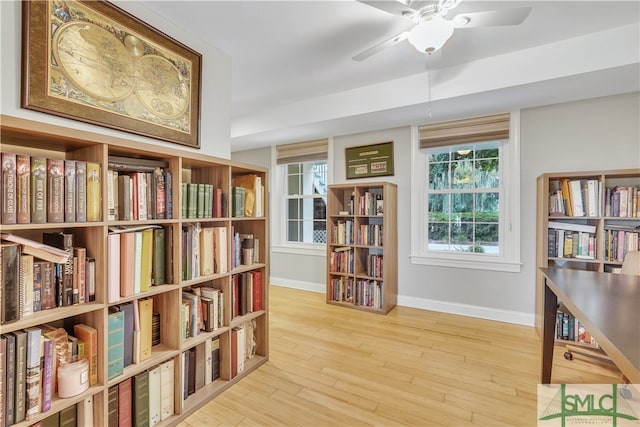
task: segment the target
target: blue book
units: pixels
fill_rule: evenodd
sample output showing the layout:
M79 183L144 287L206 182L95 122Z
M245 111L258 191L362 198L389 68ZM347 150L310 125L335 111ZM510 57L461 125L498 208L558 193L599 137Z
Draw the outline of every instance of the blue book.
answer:
M122 311L113 311L108 316L108 350L107 354L108 364L108 380L124 373L124 329L125 313Z
M133 342L134 320L134 310L133 303L127 303L116 307L124 313L124 367L131 365L133 362Z

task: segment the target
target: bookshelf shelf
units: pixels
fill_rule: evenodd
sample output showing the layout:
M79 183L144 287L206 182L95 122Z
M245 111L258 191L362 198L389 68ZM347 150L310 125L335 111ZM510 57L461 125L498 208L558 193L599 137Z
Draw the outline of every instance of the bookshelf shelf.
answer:
M537 267L553 267L615 273L622 264L624 254L630 250L639 250L640 220L640 169L611 170L557 173L546 173L537 178L537 246L536 251ZM536 329L541 337L544 284L544 276L537 270L536 283ZM579 334L579 319L571 319L574 329L568 333L573 339L561 338L557 342L593 348L598 344L580 342L584 337ZM623 193L626 207L620 202Z
M326 303L378 313L388 313L397 303L397 185L387 182L375 182L352 185L346 184L328 186L327 209L327 280Z
M51 409L31 415L30 419L15 421L0 420L2 425L28 426L52 416L61 418L74 406L77 416L90 414L94 426L112 425L114 417L113 391L126 383L144 383L142 376L166 370L162 386L147 390L157 399L156 389L170 389L170 397L162 396L170 412L164 414L158 425L174 425L269 360L268 319L269 245L268 201L262 196L259 217L231 217L231 194L234 177L251 174L264 189L268 184L267 169L187 151L2 115L0 119L2 153L59 160L71 164L75 161L97 164L99 181L90 191L87 185L87 198L97 195L94 221L36 222L16 223L3 211L0 215L1 231L42 243L44 232L73 234L74 246L86 249L86 258L92 261L91 277L95 278L95 301L58 306L57 289L53 308L39 310L1 323L0 328L3 338L33 327L43 329L47 325L65 329L73 336L73 324L83 323L97 329L97 381L88 390L69 398L51 397ZM152 313L159 313L159 331L148 355L123 367L121 372L109 378L114 360L109 357L111 324L114 312L143 302L152 299ZM152 255L146 263L155 282L130 295L118 286L125 265L140 258L113 260L121 246L111 232L114 227L159 226L165 241L154 239L150 246ZM218 289L222 294L218 328L208 332L203 327L187 339L183 339L183 297L190 292L204 292L205 287ZM194 273L186 280L183 269L196 258L183 244L184 232L190 232L199 226L203 228L220 228L214 252L207 245L215 270L212 275ZM118 200L115 182L124 181L123 174L150 183L146 191L147 209L154 209L147 219L142 216L141 206L128 206L127 213L138 215L124 220L123 199ZM240 316L232 317L233 291L232 276L247 274L260 279L261 286L256 284L253 298L260 298L261 303ZM183 214L185 184L219 191L215 200L213 193L205 202L201 216L193 217ZM255 343L255 355L244 361L244 369L235 376L232 364L243 349L233 346L232 335L243 328ZM234 233L255 237L256 262L236 265L232 252L237 238ZM201 364L186 366L185 354L215 351L218 378L207 378ZM192 375L198 376L197 387L184 396L184 386ZM197 296L197 306L205 303L205 294ZM164 269L164 276L153 277L161 265ZM3 282L1 302L5 303L6 289ZM134 234L140 230L128 230L119 235ZM7 383L0 381L1 394ZM199 314L198 326L205 325ZM149 170L142 169L149 165L158 165ZM147 330L141 325L140 337Z

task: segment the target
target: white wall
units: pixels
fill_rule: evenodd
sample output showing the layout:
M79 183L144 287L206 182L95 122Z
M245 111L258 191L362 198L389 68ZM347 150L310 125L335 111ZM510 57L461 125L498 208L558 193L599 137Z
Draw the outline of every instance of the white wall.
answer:
M195 149L140 136L33 111L20 108L21 68L21 2L2 0L0 4L1 52L0 61L0 89L1 97L0 112L4 114L123 138L192 151L223 158L230 158L230 111L231 89L231 59L220 50L193 36L184 30L177 27L167 20L146 8L140 2L120 1L115 2L118 6L196 51L202 55L202 74L200 140L201 149Z
M640 168L640 94L635 93L522 110L520 127L521 157L521 250L522 268L520 273L510 273L416 265L411 264L409 257L411 232L410 226L411 164L410 144L411 130L407 127L344 136L334 137L331 168L335 183L359 182L345 179L344 151L346 147L389 141L394 141L395 176L379 178L398 184L398 262L399 304L524 324L533 325L535 303L536 177L545 172L581 170ZM284 285L314 289L324 289L325 275L325 257L279 254L272 258L271 276L275 278L286 278Z

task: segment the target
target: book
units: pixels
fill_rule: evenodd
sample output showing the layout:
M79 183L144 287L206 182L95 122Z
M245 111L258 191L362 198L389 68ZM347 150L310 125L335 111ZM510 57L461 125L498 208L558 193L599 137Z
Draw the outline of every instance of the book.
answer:
M19 244L8 242L10 243L0 243L0 296L0 324L16 321L20 318L21 299L20 286L20 261L21 253Z
M93 415L94 409L94 398L90 395L81 400L77 405L77 426L90 427L94 427L94 419Z
M118 199L117 190L117 171L111 170L113 169L108 169L106 175L107 189L106 194L107 216L107 220L114 221L118 219L117 210L117 197Z
M31 185L30 181L31 171L31 160L29 155L16 154L16 194L17 198L16 203L16 217L17 223L22 224L31 223Z
M96 291L96 263L95 258L91 257L87 257L86 264L86 290L88 297L88 301L91 302L95 301Z
M141 261L140 270L140 292L148 292L151 285L152 279L153 251L153 229L149 228L141 231L141 253L140 257Z
M233 186L232 189L231 202L232 200L232 217L240 218L245 216L245 189L242 187Z
M143 371L133 377L133 382L132 386L133 392L133 426L138 427L147 427L149 424L149 382L148 371Z
M165 265L166 255L165 251L166 247L165 234L165 228L153 229L153 256L152 271L151 284L156 286L161 285L166 283Z
M98 330L86 324L78 323L73 326L74 336L85 344L85 353L89 368L89 385L92 386L98 383L98 378L99 357L98 348Z
M198 189L197 184L193 183L187 183L186 189L187 191L187 197L186 201L187 203L186 207L187 209L186 214L186 218L197 218L197 205Z
M3 152L1 155L2 167L2 224L15 224L17 221L17 180L16 157L16 153L7 153Z
M63 269L62 280L62 298L63 296L62 305L65 306L69 306L73 305L73 254L74 242L72 233L58 232L43 232L43 242L48 245L64 250L68 256Z
M23 330L11 332L15 338L15 379L14 414L14 422L18 423L25 420L26 412L26 393L27 343L27 333Z
M228 253L228 237L227 228L223 226L214 227L214 268L216 274L222 274L229 271L228 262L229 264Z
M76 185L77 181L76 176L76 160L64 160L64 222L76 222Z
M107 275L108 273L107 282L107 298L110 303L118 301L122 293L121 289L123 281L122 275L125 268L125 263L121 263L121 255L122 235L110 233L107 236ZM126 257L122 260L126 262Z
M6 380L4 392L5 400L5 420L9 425L14 423L15 417L15 404L16 382L16 340L15 335L10 333L1 336L6 340L6 359L5 370Z
M158 365L148 371L149 393L149 426L153 426L161 421L161 380L160 375L161 369L160 365Z
M171 171L165 171L165 190L166 194L165 199L166 199L165 218L168 219L173 219L173 179Z
M170 359L160 365L160 379L161 385L160 389L161 409L161 420L165 420L174 414L174 360Z
M263 192L261 179L262 178L255 174L246 174L242 175L238 175L233 178L233 186L243 188L244 196L244 216L251 217L255 217L262 216L262 192Z
M117 384L112 386L108 390L108 426L119 426L119 385Z
M46 158L42 157L31 157L31 223L47 223L47 207L46 203L47 193L47 175Z
M76 161L76 199L75 203L76 207L76 222L87 222L87 164L85 161Z
M231 331L231 377L232 379L236 377L238 373L238 333L238 329L234 327Z
M26 238L24 237L9 233L0 233L0 238L3 240L19 244L22 246L21 250L23 254L33 255L35 257L44 260L59 263L63 263L67 262L69 254L62 249Z
M92 162L86 162L86 220L89 222L96 222L101 220L101 202L102 198L101 191L101 168L100 164Z
M108 379L113 379L124 372L124 331L125 313L121 311L111 308L108 317L108 335L107 339L108 343L107 355L108 375Z
M74 427L78 425L77 420L77 409L76 405L72 405L65 408L60 411L59 416L59 423L60 427Z
M74 259L78 260L74 267L74 303L83 303L88 302L86 295L86 248L82 247L74 247L73 249Z
M205 365L207 357L207 349L205 343L201 343L194 347L195 356L194 357L195 364L194 371L194 386L196 391L202 388L205 384L205 376L206 372Z
M30 255L21 254L20 257L19 284L19 314L21 318L30 315L34 313L34 291L33 278L34 280L33 269L34 257Z
M200 235L200 272L202 276L213 275L215 271L214 254L214 227L202 227Z
M220 377L220 341L219 337L215 337L211 339L212 365L212 381L214 381Z
M187 355L188 362L186 366L187 366L187 395L191 395L194 394L196 390L195 386L196 382L195 377L196 377L195 350L194 348L191 348L186 351Z
M55 341L49 337L43 335L43 344L42 349L43 353L42 386L41 401L41 412L46 412L51 409L51 405L54 391L53 388L53 375L55 360L54 352L55 348Z
M118 183L117 185L118 187L118 218L122 220L129 221L132 219L131 196L131 180L130 176L126 175L119 175L117 179Z
M174 268L173 245L173 227L167 226L168 227L163 227L165 231L165 262L164 266L165 278L165 283L174 283Z
M46 262L36 262L36 264L40 264L41 268L42 281L40 299L40 309L45 310L55 308L57 305L57 297L55 273L54 263L45 261Z
M137 300L139 313L140 335L139 360L142 361L147 359L151 356L152 342L152 324L153 302L152 298Z
M212 216L215 218L219 218L223 216L222 211L222 193L223 193L221 188L215 188L214 190L213 188L212 205L213 203L212 212Z
M584 224L579 224L568 222L552 221L548 221L548 227L550 228L566 230L572 231L592 233L596 233L596 226L592 225Z
M6 373L6 348L7 340L5 336L1 334L0 339L0 427L5 427L6 423L5 419L6 395L6 380L7 382Z
M55 223L64 222L64 202L65 198L64 187L64 160L58 159L47 159L46 167L47 169L47 222Z
M259 269L255 271L251 272L253 281L252 286L253 295L252 302L253 304L252 311L256 311L263 310L263 292L262 273Z
M116 426L121 427L131 427L133 423L133 381L131 377L129 377L118 384L118 402L117 413L118 417Z
M213 376L213 366L212 339L208 339L203 343L204 347L204 385L207 385L211 383L213 379L212 374Z
M115 274L119 274L119 286L118 293L120 297L126 297L134 295L135 271L135 233L133 232L126 233L110 234L110 236L114 235L118 236L119 244L119 253L114 255L114 258L117 263L115 267Z
M26 381L25 418L29 420L33 419L36 415L40 413L40 367L41 329L36 327L30 327L25 329L26 335Z
M123 367L130 366L133 362L133 345L134 339L133 335L134 329L134 302L131 302L114 307L123 312L124 316L123 331L124 335L123 340Z
M196 218L205 218L206 207L205 203L206 199L205 194L206 196L206 184L195 184L197 189L196 200Z

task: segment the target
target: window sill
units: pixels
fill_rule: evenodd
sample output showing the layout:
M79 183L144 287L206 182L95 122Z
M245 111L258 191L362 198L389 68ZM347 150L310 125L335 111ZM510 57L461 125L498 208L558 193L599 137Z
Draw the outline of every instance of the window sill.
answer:
M521 270L521 263L517 262L500 259L493 259L489 257L484 257L480 259L436 257L432 256L420 256L412 255L410 258L412 264L435 266L441 267L458 268L494 271L519 273Z
M326 246L317 247L316 245L309 245L301 244L299 245L290 245L272 246L270 250L274 253L280 253L300 255L322 256L326 256Z

